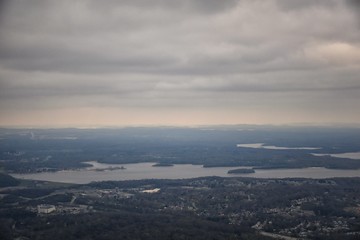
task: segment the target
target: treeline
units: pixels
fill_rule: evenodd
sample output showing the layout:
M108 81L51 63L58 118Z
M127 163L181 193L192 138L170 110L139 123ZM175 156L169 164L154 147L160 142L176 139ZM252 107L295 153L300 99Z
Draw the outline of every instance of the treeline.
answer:
M98 239L102 240L123 239L134 240L138 239L145 240L161 239L167 240L171 239L176 240L202 240L215 239L219 240L232 239L267 239L266 237L262 237L250 229L218 223L206 220L190 215L180 214L176 216L165 214L140 214L125 212L120 213L95 213L69 216L67 215L49 216L40 218L23 217L21 225L16 225L21 235L12 234L10 229L11 225L7 222L1 226L2 230L1 236L3 240L12 239L19 237L38 240L47 239L66 239L70 240L74 239Z
M18 180L7 174L3 173L0 172L0 188L3 187L17 186L20 183L19 180Z

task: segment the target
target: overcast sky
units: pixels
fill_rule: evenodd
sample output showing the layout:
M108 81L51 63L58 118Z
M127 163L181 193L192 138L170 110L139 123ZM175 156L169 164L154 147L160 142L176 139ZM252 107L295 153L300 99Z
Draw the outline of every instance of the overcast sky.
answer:
M164 125L233 124L338 123L360 123L360 3L356 0L146 0L101 1L97 0L38 0L13 0L0 2L0 126L77 126Z

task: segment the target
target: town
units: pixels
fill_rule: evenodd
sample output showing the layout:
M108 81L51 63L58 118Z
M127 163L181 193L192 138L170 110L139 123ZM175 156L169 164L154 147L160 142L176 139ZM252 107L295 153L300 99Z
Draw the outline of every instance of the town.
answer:
M3 233L9 233L8 239L19 237L31 238L32 234L40 234L46 236L52 232L52 228L60 228L65 232L69 230L78 231L76 223L82 219L87 219L83 227L88 227L91 234L93 224L97 224L96 217L110 222L109 218L133 215L144 219L156 217L156 221L162 224L166 224L165 217L174 216L191 221L200 220L206 226L210 224L229 227L229 234L244 239L269 239L273 238L278 239L328 239L335 238L352 239L360 236L360 179L355 178L347 179L263 179L207 177L203 178L180 180L147 180L108 182L96 182L85 185L65 185L35 181L30 183L25 187L16 186L1 189L1 206L0 217L4 223L2 227ZM46 220L46 229L40 224ZM111 221L110 225L117 223Z

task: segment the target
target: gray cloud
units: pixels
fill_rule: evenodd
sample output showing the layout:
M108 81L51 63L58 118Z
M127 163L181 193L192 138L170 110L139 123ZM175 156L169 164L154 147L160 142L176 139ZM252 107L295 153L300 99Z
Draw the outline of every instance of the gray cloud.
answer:
M321 0L303 0L299 1L295 0L277 0L278 3L281 8L285 10L306 10L306 9L315 7L319 8L330 7L335 5L336 3L336 1L332 0L325 1Z
M221 1L215 0L186 0L178 1L156 0L151 1L143 0L137 0L133 1L129 0L121 1L121 3L115 0L113 1L100 2L96 1L89 1L88 4L95 6L98 10L99 8L104 11L108 11L116 6L123 6L139 8L153 9L167 9L180 11L195 12L206 14L213 14L221 12L229 9L235 6L240 0L225 0Z
M198 0L171 1L167 0L97 1L93 0L63 1L30 0L26 1L5 1L1 3L0 36L0 111L5 114L21 108L24 112L38 109L42 111L69 108L101 108L130 109L134 111L138 108L171 112L174 107L185 113L191 109L217 112L227 107L230 112L254 114L257 108L269 115L277 107L277 112L285 114L298 111L318 119L331 115L336 106L348 105L359 109L360 83L360 34L357 30L358 23L353 10L359 10L359 1L349 0L345 3L340 0L319 1L315 0L271 0L267 1L233 0L220 1ZM351 113L354 121L360 121L360 117ZM315 108L320 112L316 116Z
M352 6L358 8L360 8L360 1L358 0L347 0L347 3Z
M355 15L358 17L359 23L360 25L360 1L358 0L346 0L346 2Z

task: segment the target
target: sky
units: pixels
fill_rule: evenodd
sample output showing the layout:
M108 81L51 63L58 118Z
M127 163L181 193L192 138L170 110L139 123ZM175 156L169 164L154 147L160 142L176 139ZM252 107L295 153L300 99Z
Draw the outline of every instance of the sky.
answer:
M360 124L360 1L354 0L139 0L106 1L89 0L0 0L0 126L63 127L67 126L86 127L137 125L165 125L184 126L222 124L326 124L333 123Z

